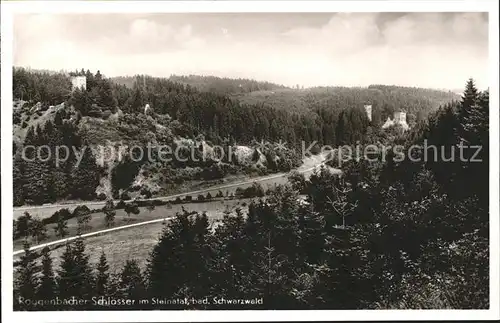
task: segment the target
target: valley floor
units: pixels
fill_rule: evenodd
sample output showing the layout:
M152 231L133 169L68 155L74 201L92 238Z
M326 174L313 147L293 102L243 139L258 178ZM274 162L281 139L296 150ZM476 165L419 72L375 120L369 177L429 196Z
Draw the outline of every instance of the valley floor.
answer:
M204 194L208 193L215 195L221 189L226 196L226 193L234 193L237 188L245 188L252 185L254 182L258 182L266 189L273 186L286 183L286 177L289 173L278 173L270 175L262 176L252 178L246 177L236 177L228 179L228 182L198 189L167 196L150 198L153 200L165 200L163 201L173 200L178 197L184 197L190 195L195 196L198 194ZM69 211L73 211L78 206L85 205L90 208L100 208L104 206L105 201L81 201L77 202L67 201L66 203L50 204L46 204L38 206L29 206L15 207L13 210L13 219L17 219L25 213L23 212L28 212L32 215L41 219L49 217L57 211L66 207ZM303 164L296 170L308 176L318 167L324 164L326 157L326 153L304 158ZM115 205L120 200L115 200Z
M148 211L145 207L140 209L140 214L129 216L122 210L116 210L115 228L136 223L149 222L145 224L108 233L98 234L85 238L86 250L90 257L90 262L96 264L102 251L106 252L111 271L120 269L127 259L137 259L140 265L144 266L151 250L157 242L164 225L177 213L183 210L189 211L206 212L211 224L221 218L226 210L233 211L238 207L244 210L250 199L233 200L214 200L209 202L180 204L169 206L165 205L156 207L154 211ZM89 226L92 228L83 234L91 232L98 233L106 228L104 222L104 213L93 213ZM65 238L61 242L50 246L52 252L55 268L59 266L60 256L65 250L64 245ZM68 224L69 237L75 237L77 228L76 219L69 219ZM44 243L50 243L50 241L60 241L54 236L53 223L47 231L49 238ZM13 249L22 249L22 241L17 239L14 243ZM19 250L14 256L15 262L23 252ZM158 222L151 222L157 218Z
M122 209L116 210L116 215L114 228L125 227L122 229L109 232L105 225L103 212L92 213L92 218L83 234L89 236L85 238L87 250L91 256L91 261L97 261L102 250L107 254L111 268L121 268L125 260L134 258L138 260L140 264L144 265L151 249L156 243L165 221L184 209L188 211L206 212L210 221L214 222L221 218L226 210L233 211L237 208L245 209L250 199L215 199L211 201L158 206L152 212L142 207L139 214L128 216ZM271 175L263 176L240 182L223 185L218 185L205 189L152 199L159 200L173 200L178 197L190 195L194 198L201 193L209 193L215 196L220 189L225 196L235 192L237 188L245 189L257 181L265 190L286 183L288 173L278 173ZM27 211L33 216L43 218L48 217L61 208L68 208L70 211L79 205L86 205L91 208L103 207L104 203L100 202L81 203L50 205L14 209L14 218L18 217ZM68 238L60 239L55 236L54 224L48 224L47 229L48 238L38 245L33 245L30 249L40 249L48 244L53 251L55 261L59 259L58 255L63 252L65 243ZM307 177L325 162L325 155L316 155L304 159L303 165L296 169ZM68 237L75 237L77 233L78 222L73 218L68 221ZM22 253L22 239L13 242L14 252L14 262Z

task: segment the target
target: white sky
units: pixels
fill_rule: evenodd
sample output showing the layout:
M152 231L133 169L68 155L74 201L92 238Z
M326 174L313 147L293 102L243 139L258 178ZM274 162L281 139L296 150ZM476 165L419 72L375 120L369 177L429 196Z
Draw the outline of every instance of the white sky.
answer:
M443 14L427 13L403 13L273 14L192 14L154 14L146 15L112 14L16 15L14 23L14 65L55 70L98 69L106 76L145 74L167 77L172 74L198 74L250 78L275 82L280 84L309 86L326 85L365 86L371 84L389 84L454 89L462 89L467 79L472 76L480 89L488 86L488 14L472 13Z

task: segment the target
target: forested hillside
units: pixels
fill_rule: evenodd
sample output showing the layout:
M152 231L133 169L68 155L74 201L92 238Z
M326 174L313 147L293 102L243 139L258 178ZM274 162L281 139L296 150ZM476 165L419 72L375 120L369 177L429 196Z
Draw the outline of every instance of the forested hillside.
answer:
M108 79L98 71L94 73L83 69L69 74L41 72L16 67L13 72L14 98L14 165L16 205L27 203L36 204L70 198L77 199L90 199L125 196L130 196L131 190L145 196L168 192L184 181L222 178L228 174L249 173L262 174L279 171L287 171L299 165L302 142L307 147L312 143L336 146L365 140L368 134L379 128L380 119L396 110L406 110L412 127L431 110L440 102L447 102L453 98L451 94L432 90L379 86L367 88L318 88L303 90L284 89L277 85L249 80L235 80L211 77L190 77L157 78L142 76ZM186 151L196 147L196 154L204 154L213 145L221 145L225 151L237 146L261 147L246 164L228 161L200 163L188 158L187 162L151 163L144 160L132 162L126 159L108 164L94 165L91 160L102 157L102 153L92 152L80 167L82 172L92 172L99 167L99 176L93 180L70 184L79 179L68 180L69 188L55 188L51 183L59 183L60 175L71 179L76 153L72 152L64 170L54 171L55 165L37 160L27 165L21 158L22 148L28 145L41 146L49 143L53 157L56 146L66 141L68 136L75 139L77 152L88 145L138 145L144 147L150 142L159 145L169 144L174 150L187 142ZM87 89L72 91L69 77L75 75L86 76ZM373 104L373 121L369 121L363 108L363 104ZM72 185L84 185L85 194L70 193ZM230 89L236 84L248 94L242 96ZM286 150L274 151L278 141L286 142ZM54 187L54 193L41 193L43 187ZM263 89L270 93L268 97L258 97ZM134 185L137 181L147 183L146 187ZM145 111L146 104L151 107L150 113ZM294 109L290 101L299 102ZM262 141L268 144L262 149ZM228 91L231 95L221 94Z
M232 94L247 93L257 91L268 91L288 88L287 87L269 82L264 82L248 79L241 79L223 78L212 76L204 76L194 75L184 76L172 75L169 79L171 81L189 85L205 92L214 92L224 94Z
M221 222L215 225L204 214L181 212L166 226L143 271L136 260L129 258L120 273L110 273L104 252L97 264L91 264L82 238L66 246L60 268L54 270L49 249L44 250L40 278L35 255L27 247L18 267L15 291L17 297L46 299L76 295L86 299L95 296L135 299L208 298L208 303L194 304L137 303L121 308L150 309L463 309L489 309L489 198L488 193L489 173L489 92L479 92L470 79L461 100L441 107L426 121L408 133L374 131L364 144L373 143L383 146L401 144L405 153L410 152L414 158L395 158L399 153L389 154L386 159L355 158L344 164L342 177L323 168L307 180L298 174L290 175L291 185L277 188L269 197L256 199L246 211L227 212ZM426 141L440 149L428 157L424 149L408 149L416 144L422 148ZM217 302L220 297L228 299L256 299L255 304ZM448 158L457 148L464 145L470 148L463 151L464 158ZM66 308L49 304L37 309L50 310ZM111 307L89 305L81 308L100 310ZM18 305L19 310L29 310L34 308ZM300 193L306 196L305 202L298 199Z
M406 111L410 122L418 122L424 120L430 112L437 110L439 106L460 98L456 93L428 89L396 86L372 85L366 88L358 87L319 87L303 89L287 89L271 91L256 91L236 96L242 103L255 104L281 109L289 110L299 113L306 113L312 110L319 114L324 110L341 111L345 106L358 107L366 105L372 105L373 113L373 124L380 125L385 121L388 116L392 117L394 111Z
M237 94L253 92L254 91L284 89L288 87L268 82L264 82L248 79L242 79L224 78L213 76L190 75L186 76L180 75L172 75L167 80L195 88L203 92L212 92L222 94ZM137 76L120 76L118 77L113 77L112 81L118 84L133 88L137 80ZM142 76L144 82L145 76Z
M86 75L87 85L86 90L76 89L72 92L69 77L62 74L31 71L20 68L14 70L14 150L15 204L39 204L64 199L85 199L129 197L131 192L139 192L141 196L165 193L186 181L220 179L229 174L247 173L258 174L288 170L300 164L300 153L292 149L274 150L275 142L282 138L285 131L292 140L291 149L296 140L293 130L285 127L278 121L292 118L287 113L250 106L244 107L227 97L213 93L200 92L190 87L164 79L146 78L146 87L140 82L136 82L133 88L113 83L99 72L75 71L69 75ZM181 151L183 161L175 160L165 163L152 162L146 159L135 161L125 158L120 161L111 160L111 166L89 161L101 158L103 153L83 149L91 145L117 146L122 145L146 147L150 143L158 146L169 145L172 151ZM50 146L50 156L56 155L56 147L64 144L77 150L71 150L64 166L54 164L53 158L47 161L38 159L28 162L21 158L23 148L29 146L40 147L46 145ZM221 146L225 153L222 161L209 159L199 162L193 158L208 155L215 157L211 147L215 144ZM79 171L94 176L91 181L79 176L73 172L78 154L84 152L86 157L78 166ZM243 144L252 152L243 162L237 154ZM85 195L73 189L73 185L85 185ZM152 113L145 113L144 108L148 103L153 109ZM148 185L135 185L137 181ZM61 177L69 180L61 182Z

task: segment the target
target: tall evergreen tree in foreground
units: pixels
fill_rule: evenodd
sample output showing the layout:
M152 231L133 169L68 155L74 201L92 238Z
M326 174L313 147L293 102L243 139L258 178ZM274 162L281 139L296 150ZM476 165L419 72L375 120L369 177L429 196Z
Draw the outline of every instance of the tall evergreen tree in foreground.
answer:
M96 292L98 296L103 296L107 295L109 280L109 272L108 274L109 266L104 252L103 250L99 259L99 263L97 264L96 287Z
M49 300L53 299L56 294L57 289L55 277L53 267L52 259L50 255L50 249L46 246L42 251L42 273L40 285L37 291L37 295L38 299ZM52 309L55 307L50 305L43 308L45 309Z
M476 87L474 80L471 78L466 82L466 87L463 94L461 104L462 102L462 106L466 109L473 106L477 104L478 100L479 92Z
M89 256L85 254L85 246L82 238L78 237L72 245L68 243L62 256L61 267L58 273L58 280L59 294L62 297L70 298L74 296L85 299L90 299L94 293L93 289L94 285L92 271L89 262Z
M36 293L37 287L38 289L39 280L36 275L39 269L36 263L36 254L30 250L30 245L26 240L23 246L24 252L20 259L16 273L17 277L14 283L15 288L14 291L14 295L17 300L20 298L28 300L32 300L35 299ZM21 305L19 306L21 310L27 310L31 308L27 305L22 305L23 302L19 302Z
M132 259L133 260L127 260L120 275L120 284L121 292L126 298L136 300L136 304L138 303L137 301L144 297L145 293L144 278L142 274L139 266L136 260Z
M489 152L489 91L481 92L478 91L472 78L467 83L462 100L458 117L459 121L458 134L458 138L466 147L464 154L464 161L461 162L461 169L462 180L474 186L474 191L479 192L479 197L486 200L489 195L487 182L489 178Z

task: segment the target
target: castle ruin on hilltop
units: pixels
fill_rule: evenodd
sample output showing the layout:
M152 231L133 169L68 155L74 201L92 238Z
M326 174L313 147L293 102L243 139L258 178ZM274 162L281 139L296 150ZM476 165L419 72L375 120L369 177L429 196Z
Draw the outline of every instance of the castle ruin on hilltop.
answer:
M372 105L364 105L364 108L368 118L371 123L372 120Z
M389 116L386 121L382 126L382 129L386 129L393 126L399 126L403 128L403 130L407 130L409 129L409 125L407 124L406 117L406 112L401 111L398 111L394 112L394 119L391 119Z
M72 90L74 90L77 88L79 88L83 90L86 90L87 82L86 76L74 76L72 77L71 78L72 86Z

